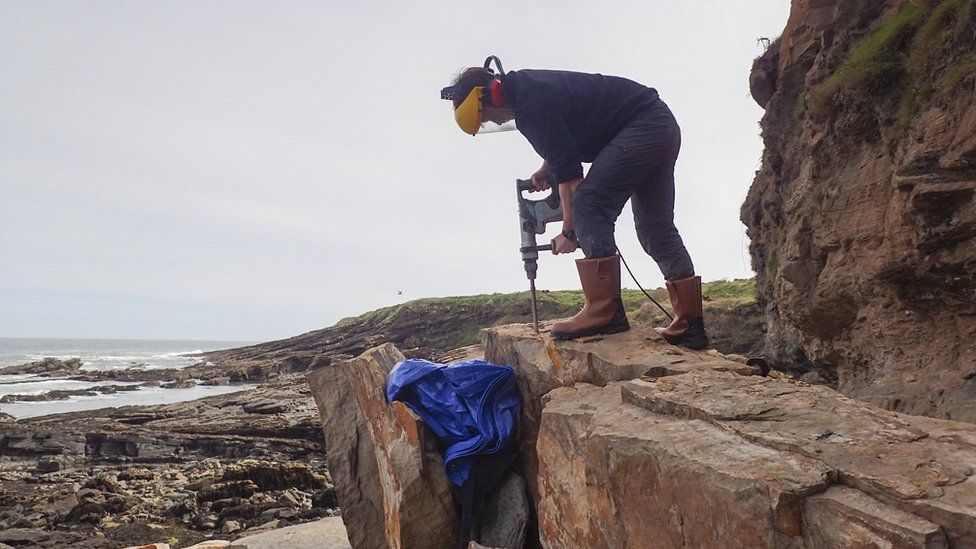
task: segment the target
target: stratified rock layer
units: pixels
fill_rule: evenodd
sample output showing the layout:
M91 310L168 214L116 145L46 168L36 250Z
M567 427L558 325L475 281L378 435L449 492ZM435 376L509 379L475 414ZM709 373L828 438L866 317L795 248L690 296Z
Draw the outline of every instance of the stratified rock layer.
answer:
M399 401L387 406L385 394L386 378L393 366L405 358L391 343L370 350L356 358L318 369L309 374L308 380L322 419L329 468L336 485L337 493L350 543L358 549L455 547L457 542L459 524L442 458L437 449L436 441L419 418Z
M780 376L762 377L743 365L716 355L679 350L650 335L628 333L574 342L553 342L546 334L536 335L523 324L485 330L486 358L515 366L525 405L522 448L528 482L535 499L540 540L545 547L855 547L976 547L976 427L965 423L896 414L846 397L826 387L811 385Z
M896 411L976 422L976 1L923 2L911 0L793 0L791 15L782 36L754 65L750 82L756 100L767 109L762 124L766 153L741 212L751 240L751 254L769 324L765 354L783 367L814 371L842 392Z
M645 333L636 329L610 337L593 337L567 341L555 341L547 335L551 323L543 323L542 335L535 334L529 324L516 324L483 330L483 337L486 360L498 364L506 364L518 368L517 385L522 396L521 421L519 428L521 458L530 494L537 500L539 491L536 481L537 464L535 446L545 395L554 389L582 382L602 386L614 381L634 379L648 372L654 375L667 375L698 370L716 370L735 371L745 375L759 374L758 368L723 359L718 355L688 351L667 344L653 332Z

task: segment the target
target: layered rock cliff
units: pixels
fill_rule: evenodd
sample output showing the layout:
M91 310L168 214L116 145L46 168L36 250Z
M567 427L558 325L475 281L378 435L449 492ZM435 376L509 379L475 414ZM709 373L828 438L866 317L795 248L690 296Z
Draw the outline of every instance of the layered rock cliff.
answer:
M897 411L976 422L976 2L969 0L794 0L789 21L782 35L754 65L750 81L754 97L767 110L761 124L766 152L741 213L750 237L753 266L758 274L760 299L769 319L765 354L782 367L815 372L844 393Z

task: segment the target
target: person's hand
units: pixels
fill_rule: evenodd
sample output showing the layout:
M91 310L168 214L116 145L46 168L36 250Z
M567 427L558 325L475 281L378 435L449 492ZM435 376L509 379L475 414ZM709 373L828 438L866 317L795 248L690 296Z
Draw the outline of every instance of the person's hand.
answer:
M571 239L561 234L552 239L552 244L553 254L567 253L571 253L577 250L579 245L575 239Z
M544 168L534 173L531 179L535 189L530 189L529 192L536 192L549 189L550 185L547 181L552 175L548 168Z

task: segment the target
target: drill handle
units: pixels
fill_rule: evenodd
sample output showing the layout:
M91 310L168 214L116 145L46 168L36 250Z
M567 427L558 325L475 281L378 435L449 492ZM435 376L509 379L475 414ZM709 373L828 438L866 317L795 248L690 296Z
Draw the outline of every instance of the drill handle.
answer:
M535 188L531 178L527 179L517 179L517 188L519 192L529 190L534 190ZM554 176L550 176L543 181L551 186L556 186L557 182Z

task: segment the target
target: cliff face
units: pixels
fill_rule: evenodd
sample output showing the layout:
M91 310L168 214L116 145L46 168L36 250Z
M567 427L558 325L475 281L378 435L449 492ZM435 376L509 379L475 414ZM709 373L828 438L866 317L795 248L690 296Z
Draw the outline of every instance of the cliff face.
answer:
M766 355L787 368L814 370L844 393L897 411L976 422L976 71L976 0L794 0L785 32L754 65L750 81L755 99L767 109L762 124L765 149L762 164L741 211L749 231L754 270L758 273L760 301L768 316Z

